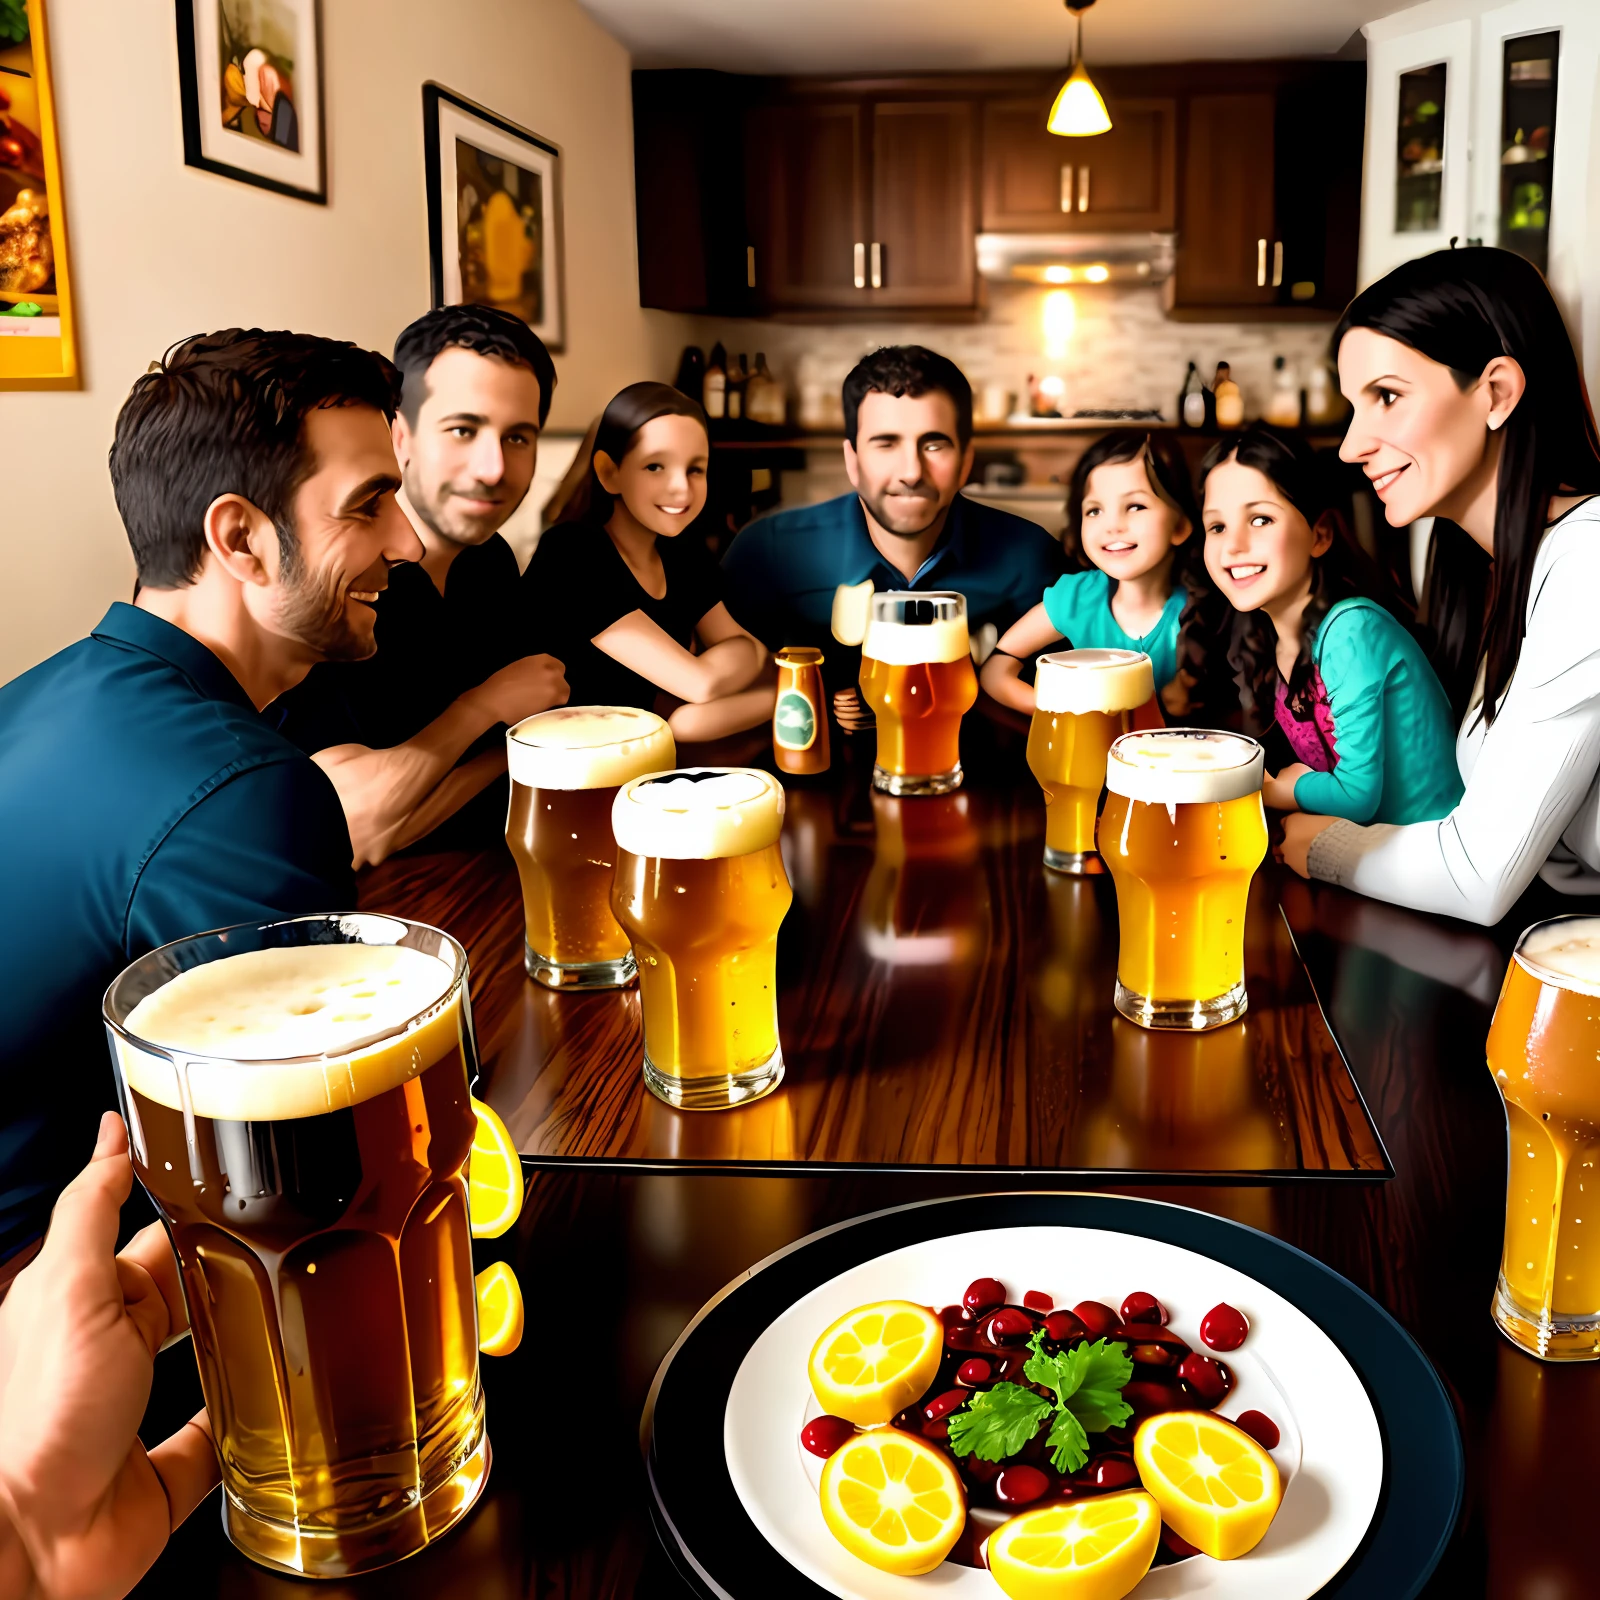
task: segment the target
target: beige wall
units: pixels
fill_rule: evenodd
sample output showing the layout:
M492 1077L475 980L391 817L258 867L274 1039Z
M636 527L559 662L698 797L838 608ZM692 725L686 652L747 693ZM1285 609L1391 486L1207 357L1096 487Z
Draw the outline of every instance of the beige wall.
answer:
M398 329L427 306L429 289L420 84L433 79L558 143L564 151L568 339L551 424L582 429L616 389L643 376L671 377L681 342L677 320L638 309L628 53L569 0L323 0L324 91L328 133L329 205L316 207L183 166L174 24L171 0L48 0L85 390L74 394L0 392L0 682L88 631L111 600L129 596L133 572L104 464L116 411L132 380L173 340L197 330L237 324L296 328L388 349Z

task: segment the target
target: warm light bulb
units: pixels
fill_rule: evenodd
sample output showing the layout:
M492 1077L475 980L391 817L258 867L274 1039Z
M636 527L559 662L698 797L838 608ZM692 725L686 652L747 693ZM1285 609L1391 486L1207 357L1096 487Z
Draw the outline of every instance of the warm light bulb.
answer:
M1072 280L1072 269L1062 265L1050 265L1043 268L1042 277L1044 281L1053 284L1069 284Z
M1051 134L1075 137L1093 136L1109 131L1112 125L1104 100L1090 78L1080 58L1059 93L1048 117L1047 128Z
M1075 305L1071 293L1063 288L1046 293L1043 300L1042 317L1045 357L1057 362L1066 358L1075 323Z
M1103 283L1109 280L1110 272L1108 266L1101 264L1094 264L1085 268L1084 275L1086 281L1093 283Z

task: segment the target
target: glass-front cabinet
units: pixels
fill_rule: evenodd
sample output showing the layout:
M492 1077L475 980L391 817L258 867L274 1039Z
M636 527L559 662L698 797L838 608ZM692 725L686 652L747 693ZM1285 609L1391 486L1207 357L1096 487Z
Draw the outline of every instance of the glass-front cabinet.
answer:
M1561 35L1557 30L1503 40L1500 83L1501 123L1499 145L1497 244L1527 258L1542 270L1547 270L1553 194L1554 148Z
M1445 114L1449 84L1449 64L1440 62L1403 71L1399 76L1396 124L1396 147L1394 227L1396 233L1436 233L1440 228L1444 172Z

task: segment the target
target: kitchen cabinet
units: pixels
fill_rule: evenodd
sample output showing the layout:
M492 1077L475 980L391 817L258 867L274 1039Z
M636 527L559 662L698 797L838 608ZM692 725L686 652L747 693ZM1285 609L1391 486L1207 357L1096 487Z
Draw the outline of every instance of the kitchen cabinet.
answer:
M1068 139L1050 134L1045 126L1053 97L988 100L983 111L982 218L984 232L1099 233L1117 231L1168 231L1174 226L1175 206L1177 101L1171 98L1108 97L1112 129L1103 135Z
M868 246L868 296L872 307L971 307L976 295L974 150L976 117L972 103L959 101L888 101L872 105L871 206Z

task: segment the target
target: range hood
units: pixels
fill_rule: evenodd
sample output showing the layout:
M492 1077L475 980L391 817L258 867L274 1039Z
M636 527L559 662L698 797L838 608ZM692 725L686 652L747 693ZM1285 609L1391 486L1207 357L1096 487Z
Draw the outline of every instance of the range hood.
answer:
M1110 283L1154 285L1169 277L1174 267L1176 234L1168 232L1029 234L987 233L976 236L978 274L987 280L1053 287Z

